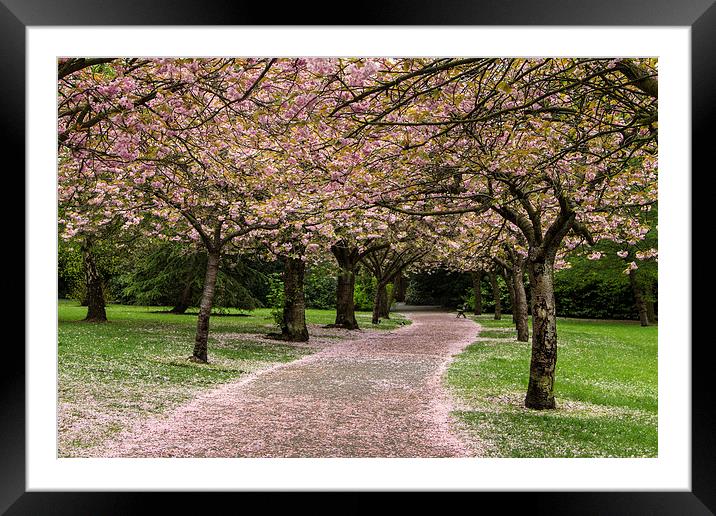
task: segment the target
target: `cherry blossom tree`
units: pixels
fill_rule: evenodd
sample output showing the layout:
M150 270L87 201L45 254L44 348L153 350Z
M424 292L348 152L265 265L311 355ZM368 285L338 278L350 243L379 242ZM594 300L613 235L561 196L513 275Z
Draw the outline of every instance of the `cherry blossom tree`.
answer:
M209 321L220 257L227 244L259 231L277 227L282 213L282 200L271 196L290 185L272 164L273 153L265 151L265 139L271 136L269 124L273 110L281 108L282 92L293 84L292 64L259 59L154 59L130 66L131 74L127 74L127 63L122 62L113 67L111 73L94 74L91 67L72 75L72 84L61 83L61 97L69 99L59 108L76 112L80 106L91 106L104 115L90 125L69 115L60 117L60 134L68 134L61 146L59 181L61 192L71 192L79 186L93 194L89 203L102 208L99 218L123 216L126 226L136 225L159 237L200 242L207 252L207 266L192 359L206 362ZM68 224L68 232L76 231L85 221L74 217ZM151 93L146 93L146 85L152 85Z
M591 243L612 236L615 228L627 226L636 240L643 236L645 227L629 217L626 208L651 204L656 198L656 164L657 98L655 62L651 60L559 59L523 59L439 60L382 60L372 67L375 71L359 88L350 88L350 97L334 110L334 115L349 118L356 124L350 136L369 134L376 140L393 142L393 148L384 147L373 163L386 163L391 155L391 167L373 167L374 189L381 182L400 183L400 188L384 191L378 204L419 217L492 210L518 229L526 243L533 314L532 354L526 407L540 409L555 407L553 390L557 340L553 279L556 259L566 238L573 234Z

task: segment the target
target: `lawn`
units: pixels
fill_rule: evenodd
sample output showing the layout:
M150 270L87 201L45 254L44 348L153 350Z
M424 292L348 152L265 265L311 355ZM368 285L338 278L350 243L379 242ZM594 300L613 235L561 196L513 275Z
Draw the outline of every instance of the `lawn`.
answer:
M557 409L552 411L532 411L522 407L528 381L530 353L530 343L517 343L510 314L495 322L491 314L474 317L483 328L478 341L470 346L453 361L444 378L458 401L459 409L454 412L459 426L478 442L483 442L487 456L500 457L656 457L658 452L657 425L657 326L643 328L636 323L627 322L558 319L558 358L555 386Z
M89 323L82 321L87 311L75 302L60 300L58 308L58 456L85 456L92 447L133 424L137 419L163 413L192 398L201 391L275 365L298 359L316 350L310 345L295 345L259 338L276 329L269 309L259 309L247 314L231 311L224 315L212 316L209 343L209 365L199 365L186 360L192 351L196 324L196 314L176 315L164 313L170 308L115 305L107 306L108 323ZM398 314L376 326L370 324L371 313L356 313L359 324L366 329L389 330L407 322ZM307 310L307 321L310 325L325 325L333 322L336 312L325 310ZM325 338L340 338L340 331L328 332Z

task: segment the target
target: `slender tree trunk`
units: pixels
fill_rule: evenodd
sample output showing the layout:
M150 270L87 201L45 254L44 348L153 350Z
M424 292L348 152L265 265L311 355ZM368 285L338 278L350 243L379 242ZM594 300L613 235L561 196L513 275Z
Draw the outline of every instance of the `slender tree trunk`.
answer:
M85 321L94 322L107 322L102 279L98 271L92 250L92 243L90 238L86 238L83 243L82 248L85 272L87 311Z
M508 288L508 295L510 303L512 320L513 323L516 323L517 319L516 315L515 302L515 292L513 275L513 271L508 270L506 269L504 274L505 282Z
M387 291L385 283L378 282L376 289L373 306L372 317L372 324L378 324L381 318L387 319L389 317L387 305Z
M493 299L495 304L494 317L495 320L500 320L501 318L502 307L501 304L501 299L499 287L497 280L497 275L493 270L489 273L492 289L493 295Z
M354 295L355 289L355 275L356 259L354 250L333 246L331 249L338 264L339 270L337 281L336 304L336 317L334 326L352 330L359 328L355 315Z
M404 302L406 293L407 285L407 281L404 275L400 272L396 277L393 290L393 296L395 301L400 302Z
M476 315L481 315L482 313L481 283L483 274L482 270L477 270L472 273L473 282L474 300L475 300L474 313Z
M516 264L511 275L514 293L513 298L513 315L517 331L517 340L521 342L527 342L529 339L529 322L527 298L524 283L524 263L520 264Z
M528 266L532 303L533 324L532 347L529 384L524 406L533 409L551 409L555 407L554 390L554 383L557 352L556 310L553 281L554 275L554 267L552 259L545 261L530 261Z
M629 279L635 300L635 304L638 312L641 326L645 327L649 325L648 313L643 291L636 278L636 270L630 270L629 275Z
M306 324L305 313L304 281L305 271L305 262L299 258L293 258L287 257L284 263L284 303L282 325L281 323L282 337L285 341L304 342L309 340L309 336Z
M190 358L195 361L207 363L208 359L208 345L209 323L211 313L213 306L216 282L219 267L220 257L220 250L208 250L208 256L205 277L197 324L197 329L193 354Z

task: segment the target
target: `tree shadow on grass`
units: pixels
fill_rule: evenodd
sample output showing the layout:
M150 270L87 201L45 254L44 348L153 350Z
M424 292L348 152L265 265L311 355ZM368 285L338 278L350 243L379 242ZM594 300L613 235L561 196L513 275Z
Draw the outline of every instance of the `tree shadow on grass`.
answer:
M158 314L175 315L194 316L198 316L198 312L192 312L176 313L171 311L161 310L156 311L150 311L146 313ZM216 313L212 312L210 317L251 317L253 314L239 313Z

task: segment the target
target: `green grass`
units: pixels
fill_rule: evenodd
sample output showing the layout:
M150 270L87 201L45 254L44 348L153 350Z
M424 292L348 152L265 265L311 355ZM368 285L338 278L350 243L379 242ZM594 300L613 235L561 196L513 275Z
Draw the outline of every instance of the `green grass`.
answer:
M186 359L192 352L196 327L196 314L180 315L165 313L169 308L114 305L107 306L108 323L89 323L82 321L87 311L76 302L60 300L58 308L58 356L59 456L79 456L87 449L127 427L139 418L163 413L190 399L202 391L276 364L288 362L314 352L313 348L269 340L256 340L244 334L263 335L277 330L269 309L259 309L243 315L233 310L224 315L212 316L209 343L209 365L196 364ZM370 314L356 313L361 327L390 330L408 322L398 314L376 326L370 324ZM336 312L325 310L306 310L308 324L326 325L333 322Z
M509 314L500 321L494 321L491 315L474 317L483 327L479 340L458 356L448 369L445 379L464 407L454 413L463 428L487 446L486 455L505 457L656 457L658 450L657 427L657 327L643 328L632 322L599 321L568 319L558 319L558 359L555 384L555 395L558 407L552 411L531 411L522 407L529 376L530 343L516 343L514 331L504 331L513 327Z

